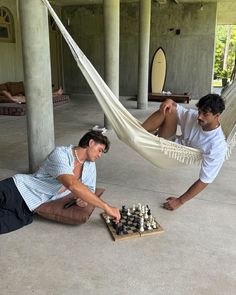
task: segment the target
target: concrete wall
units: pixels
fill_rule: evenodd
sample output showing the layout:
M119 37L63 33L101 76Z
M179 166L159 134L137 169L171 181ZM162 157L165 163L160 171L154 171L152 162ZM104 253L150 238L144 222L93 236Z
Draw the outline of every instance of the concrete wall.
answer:
M15 39L15 43L10 43L0 42L0 84L8 81L19 81L23 80L23 74L22 53L21 36L19 22L19 17L17 9L16 0L0 0L0 7L6 7L11 13L14 19Z
M101 5L85 5L83 6L77 6L67 7L62 9L62 16L63 22L70 33L78 45L100 74L103 76L104 66L104 50L103 27L103 10ZM67 92L72 93L91 93L90 89L77 66L67 44L63 43L63 55L64 77L64 82Z
M78 6L64 7L62 10L62 19L68 30L87 57L102 77L104 77L104 45L103 22L103 9L102 5L86 5L82 7ZM138 54L138 35L139 25L138 20L139 16L138 5L137 3L131 3L129 4L121 4L120 37L120 95L130 95L137 94ZM90 89L79 70L66 44L63 47L64 71L64 81L68 92L77 93L91 93Z
M167 74L164 88L165 92L169 90L174 93L181 93L188 92L192 98L197 98L211 91L212 78L213 76L215 32L216 22L216 3L204 4L204 10L200 10L200 6L196 4L175 5L170 3L169 5L153 5L152 10L151 40L150 49L150 58L152 59L154 53L159 46L163 48L166 54L167 64ZM180 34L177 36L177 30L180 30Z
M167 76L164 90L169 90L175 93L188 92L192 98L197 98L211 91L214 51L214 45L216 18L216 3L204 4L204 10L199 10L200 6L196 4L175 4L170 2L164 5L159 5L153 1L152 8L151 39L150 46L150 66L155 51L160 45L165 50L167 59ZM103 5L86 5L84 6L62 7L62 20L73 37L103 78L104 65ZM120 25L120 95L137 95L138 66L139 11L139 3L122 3L120 12L121 16ZM23 80L22 52L19 19L15 0L0 0L0 6L5 6L12 12L15 23L15 43L0 43L0 82ZM64 85L68 93L91 93L90 89L79 70L67 46L63 41L63 50L62 54ZM180 34L176 35L176 29L180 29Z
M192 98L197 98L211 91L212 76L213 72L214 48L215 29L216 21L216 3L204 4L204 10L199 10L200 6L196 4L190 4L178 5L171 3L164 5L160 5L153 3L152 8L151 39L150 46L150 65L151 65L153 54L160 45L165 50L167 59L167 76L164 90L169 90L175 93L181 93L188 92ZM103 13L101 5L88 5L81 7L67 7L63 8L63 16L64 24L70 22L68 29L86 55L91 61L102 77L104 60L103 47ZM139 15L139 5L136 3L121 4L120 39L120 95L137 95L138 61ZM64 74L67 91L74 92L90 93L90 89L78 69L67 47L68 46L64 46ZM180 29L180 34L176 35L176 29Z

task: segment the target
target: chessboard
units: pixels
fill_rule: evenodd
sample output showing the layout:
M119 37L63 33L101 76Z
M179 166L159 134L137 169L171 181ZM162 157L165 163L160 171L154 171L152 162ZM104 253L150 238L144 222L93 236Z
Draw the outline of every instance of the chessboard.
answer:
M139 203L136 207L134 204L132 208L126 208L124 205L120 211L121 217L120 222L116 225L115 221L104 213L100 213L107 226L115 242L117 240L122 240L139 237L154 235L164 232L164 231L160 224L156 220L156 218L152 216L151 211L148 205L144 206Z

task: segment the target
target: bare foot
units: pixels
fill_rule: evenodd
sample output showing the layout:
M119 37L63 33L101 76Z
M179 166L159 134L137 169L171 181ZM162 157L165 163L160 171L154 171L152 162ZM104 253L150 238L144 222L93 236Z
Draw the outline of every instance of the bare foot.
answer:
M15 95L17 96L13 96L14 103L15 102L21 104L21 103L25 103L26 101L25 96L23 95Z
M63 94L63 90L62 87L60 87L57 92L58 92L59 95L62 95Z
M59 89L53 92L53 96L62 95L63 94L63 90L61 86Z
M82 208L87 206L88 204L88 203L78 198L77 197L76 204L76 205Z

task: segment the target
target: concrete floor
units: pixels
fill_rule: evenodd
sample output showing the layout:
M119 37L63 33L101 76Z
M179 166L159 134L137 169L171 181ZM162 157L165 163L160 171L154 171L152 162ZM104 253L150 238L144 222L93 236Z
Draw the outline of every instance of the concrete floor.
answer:
M160 208L167 196L181 194L197 179L199 168L187 166L180 169L160 169L155 167L117 139L113 131L107 133L112 143L111 150L97 162L98 178L98 186L106 189L103 198L110 203L119 207L123 204L132 206L133 203L149 204L155 216L166 232L156 236L113 242L100 216L101 211L96 209L87 224L76 226L68 226L52 222L36 217L33 224L14 232L0 236L0 294L5 295L15 294L56 295L95 295L145 294L176 295L233 295L236 291L236 189L234 184L236 171L236 156L235 149L230 160L226 162L215 182L198 196L176 211L170 212ZM57 145L76 144L81 135L94 125L103 123L103 114L95 99L89 96L78 98L74 97L70 104L55 108L55 132ZM27 172L26 117L0 116L1 141L0 178L5 178L17 172ZM155 102L151 102L147 111L136 110L136 101L128 99L121 100L134 116L142 121L159 105Z

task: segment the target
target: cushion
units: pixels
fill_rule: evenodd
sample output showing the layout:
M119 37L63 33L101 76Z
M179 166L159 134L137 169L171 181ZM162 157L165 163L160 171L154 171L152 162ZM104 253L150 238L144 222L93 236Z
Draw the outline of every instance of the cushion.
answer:
M13 96L21 94L25 95L23 94L25 94L24 85L22 81L18 82L8 82L7 84L8 90L11 94Z
M7 84L5 83L1 84L0 85L0 93L3 91L8 91Z
M87 222L87 221L95 208L93 205L89 204L85 207L80 207L76 205L74 205L66 209L65 210L64 205L73 199L73 195L72 193L60 199L55 200L45 203L41 205L37 208L35 209L35 213L36 213L43 217L47 219L54 220L61 223L70 224L81 224ZM105 190L101 188L97 188L95 194L99 197L102 195Z
M17 116L22 116L26 114L26 108L25 104L11 103L0 102L0 115ZM1 97L0 100L1 102Z

